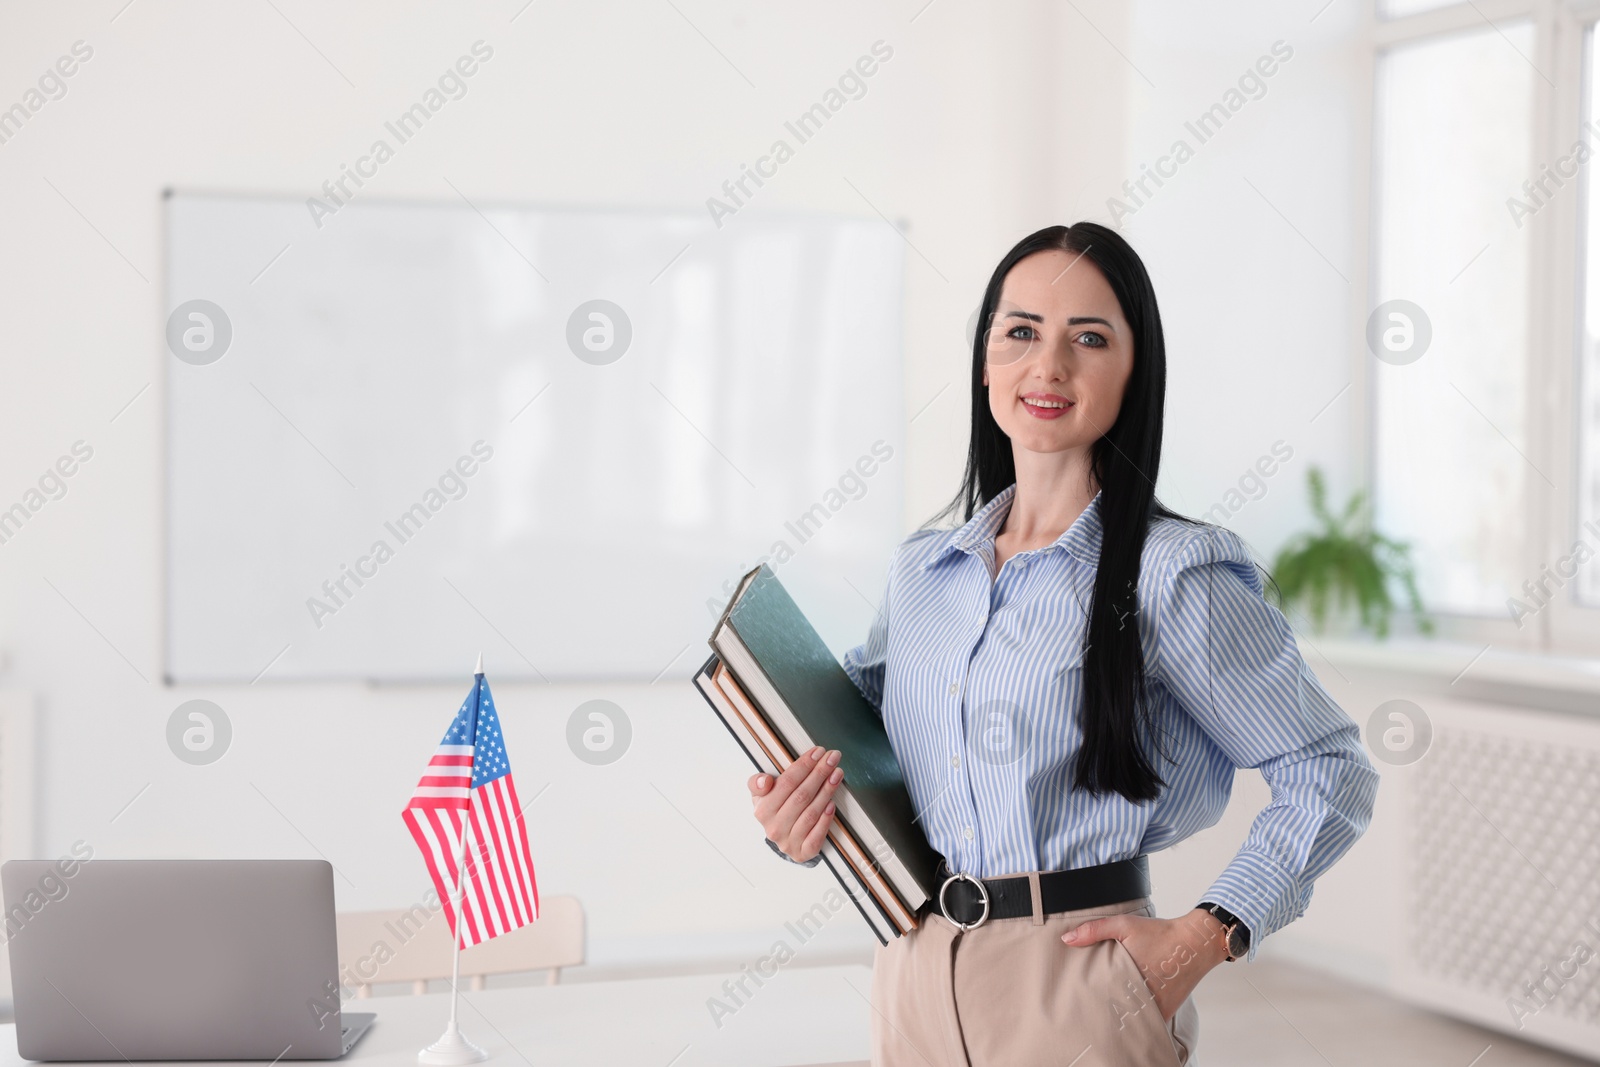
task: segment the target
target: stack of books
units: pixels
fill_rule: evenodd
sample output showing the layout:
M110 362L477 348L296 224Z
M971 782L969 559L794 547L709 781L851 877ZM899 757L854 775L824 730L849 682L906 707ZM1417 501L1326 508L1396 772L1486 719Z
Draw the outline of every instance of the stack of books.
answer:
M917 910L937 893L940 857L923 834L878 710L860 692L767 566L763 564L746 573L709 637L712 653L695 675L694 683L760 773L776 776L816 746L839 750L844 778L834 793L835 813L821 852L823 862L883 944L917 927Z

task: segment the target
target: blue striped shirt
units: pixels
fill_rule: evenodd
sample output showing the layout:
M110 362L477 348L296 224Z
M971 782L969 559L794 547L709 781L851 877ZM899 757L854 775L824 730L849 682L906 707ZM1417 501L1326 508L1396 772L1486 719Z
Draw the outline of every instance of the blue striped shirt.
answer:
M1133 804L1114 792L1097 797L1070 788L1081 737L1082 649L1101 542L1100 494L1053 544L1017 553L994 576L994 538L1010 509L1014 483L955 530L916 530L895 549L880 609L865 642L844 654L842 667L881 715L927 837L954 869L984 878L1093 865L1165 849L1220 820L1238 768L1258 768L1272 793L1238 852L1202 897L1232 911L1250 931L1250 960L1266 937L1305 912L1315 879L1345 853L1370 822L1378 780L1354 721L1334 702L1305 663L1283 614L1263 599L1263 582L1240 536L1218 526L1197 527L1164 518L1153 521L1143 550L1136 608L1155 725L1167 735L1165 760L1147 740L1146 753L1167 784L1156 800Z

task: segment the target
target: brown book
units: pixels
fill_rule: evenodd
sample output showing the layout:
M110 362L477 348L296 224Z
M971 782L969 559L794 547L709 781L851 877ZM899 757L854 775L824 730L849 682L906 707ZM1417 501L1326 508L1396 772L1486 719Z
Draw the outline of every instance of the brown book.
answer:
M714 670L721 664L714 652L694 675L694 683L732 736L759 772L775 777L780 772L777 764L745 724L743 718L727 695L718 687L714 679ZM867 922L880 944L886 945L901 933L857 873L841 855L834 838L825 838L819 853L823 863Z
M842 751L845 780L835 792L836 817L862 849L872 870L881 876L914 924L917 910L938 893L941 857L926 839L881 716L840 665L769 568L764 563L745 574L708 640L760 717L791 757L817 745Z
M828 835L902 933L916 929L917 917L905 905L861 846L853 832L841 822L837 804ZM773 731L724 664L719 664L714 674L716 683L731 701L743 720L782 774L792 764L795 758Z

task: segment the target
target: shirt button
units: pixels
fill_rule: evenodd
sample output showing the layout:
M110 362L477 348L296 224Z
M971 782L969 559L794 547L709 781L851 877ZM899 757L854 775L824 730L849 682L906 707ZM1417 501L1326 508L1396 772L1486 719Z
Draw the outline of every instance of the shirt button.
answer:
M960 764L960 758L957 754L950 757L950 763L953 768L959 768Z
M974 836L973 828L970 825L965 828L965 836L968 841L972 840Z
M959 687L959 683L955 682L951 682L949 689L950 695L955 695L958 691Z

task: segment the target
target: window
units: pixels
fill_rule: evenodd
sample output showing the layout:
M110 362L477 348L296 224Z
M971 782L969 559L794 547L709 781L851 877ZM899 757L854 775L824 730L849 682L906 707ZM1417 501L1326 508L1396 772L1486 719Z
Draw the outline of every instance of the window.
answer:
M1600 473L1600 188L1596 187L1597 170L1594 158L1577 146L1582 145L1592 153L1600 153L1600 96L1600 35L1590 23L1584 36L1584 85L1581 128L1564 154L1571 162L1556 161L1557 178L1567 171L1576 170L1581 183L1581 245L1584 259L1580 300L1579 381L1575 411L1578 446L1576 507L1578 526L1574 539L1600 549ZM1584 566L1578 573L1577 598L1580 607L1600 608L1600 566Z
M1502 0L1474 3L1380 0L1375 25L1372 183L1365 369L1374 523L1383 534L1410 542L1420 590L1444 637L1487 647L1590 657L1600 654L1600 191L1591 157L1600 162L1600 50L1593 27L1600 11L1597 0Z
M1430 611L1505 617L1506 592L1522 580L1522 543L1528 519L1527 480L1540 477L1526 455L1527 428L1529 227L1516 225L1503 202L1530 174L1535 73L1526 59L1534 52L1534 24L1525 21L1405 42L1381 53L1376 65L1374 241L1371 331L1379 337L1372 381L1375 521L1380 531L1411 543L1420 592Z

